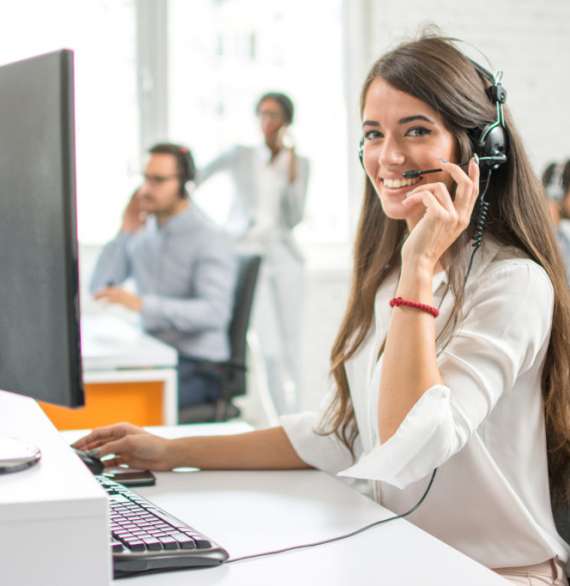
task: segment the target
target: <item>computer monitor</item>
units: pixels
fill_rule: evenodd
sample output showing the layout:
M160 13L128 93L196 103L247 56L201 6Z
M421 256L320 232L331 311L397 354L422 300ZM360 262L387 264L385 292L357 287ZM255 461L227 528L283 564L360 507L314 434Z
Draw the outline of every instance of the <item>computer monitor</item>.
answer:
M80 340L80 317L75 185L73 51L61 50L0 67L0 389L23 394L39 400L66 406L81 406L84 402Z

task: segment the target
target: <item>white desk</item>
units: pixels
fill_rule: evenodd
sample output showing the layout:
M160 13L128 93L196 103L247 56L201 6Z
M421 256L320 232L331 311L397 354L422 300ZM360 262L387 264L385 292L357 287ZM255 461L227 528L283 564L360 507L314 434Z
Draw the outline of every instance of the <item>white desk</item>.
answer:
M340 535L393 514L336 479L317 471L256 472L231 471L182 472L157 473L157 486L137 489L140 493L174 515L186 521L217 541L234 557L315 541ZM232 585L257 586L372 585L471 586L506 586L505 580L404 520L397 520L334 544L211 568L136 577L136 586L217 586ZM195 433L240 432L249 428L244 424L222 426L180 426L176 428L154 428L156 432L169 438ZM66 441L73 441L81 433L65 431Z
M82 352L85 383L101 383L146 382L153 381L162 383L164 390L164 421L170 425L177 423L177 352L171 347L148 335L140 328L112 314L100 312L99 313L82 315Z
M111 561L109 557L108 503L105 495L91 474L67 446L35 401L10 393L0 391L0 447L3 434L19 438L39 447L42 453L41 462L26 470L0 476L0 583L7 586L52 586L108 586L111 574Z

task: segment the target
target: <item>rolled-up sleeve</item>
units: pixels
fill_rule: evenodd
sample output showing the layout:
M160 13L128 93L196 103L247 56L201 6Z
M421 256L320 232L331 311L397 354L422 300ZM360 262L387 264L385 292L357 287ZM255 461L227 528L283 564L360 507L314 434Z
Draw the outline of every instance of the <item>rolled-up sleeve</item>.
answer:
M521 259L497 262L474 287L472 295L466 303L464 317L448 344L437 359L443 384L428 388L409 412L392 437L383 444L378 443L352 466L340 472L341 476L383 481L400 488L426 477L464 447L472 435L491 413L501 396L512 391L517 379L538 360L543 360L551 329L554 298L552 285L544 270L533 262Z
M324 435L317 433L322 414L315 411L281 416L280 421L291 443L297 454L304 462L313 467L331 474L336 474L353 463L353 458L350 452L334 434ZM358 442L355 446L355 452L361 451Z

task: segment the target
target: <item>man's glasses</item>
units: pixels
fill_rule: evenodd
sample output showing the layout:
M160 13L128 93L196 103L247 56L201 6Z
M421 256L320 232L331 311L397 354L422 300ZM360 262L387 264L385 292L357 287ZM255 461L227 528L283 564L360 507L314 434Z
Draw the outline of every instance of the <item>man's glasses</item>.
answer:
M147 183L151 185L158 186L163 184L168 181L172 179L178 179L178 175L157 175L143 174L144 180Z

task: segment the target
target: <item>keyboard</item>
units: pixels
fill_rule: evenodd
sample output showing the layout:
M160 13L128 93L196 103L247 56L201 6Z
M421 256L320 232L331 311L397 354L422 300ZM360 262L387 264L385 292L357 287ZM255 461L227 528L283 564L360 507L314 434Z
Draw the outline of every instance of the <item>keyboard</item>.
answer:
M94 476L107 493L110 503L111 543L114 577L122 577L138 573L163 571L186 568L206 567L219 565L228 559L228 553L216 543L184 522L179 520L128 488L104 476Z

